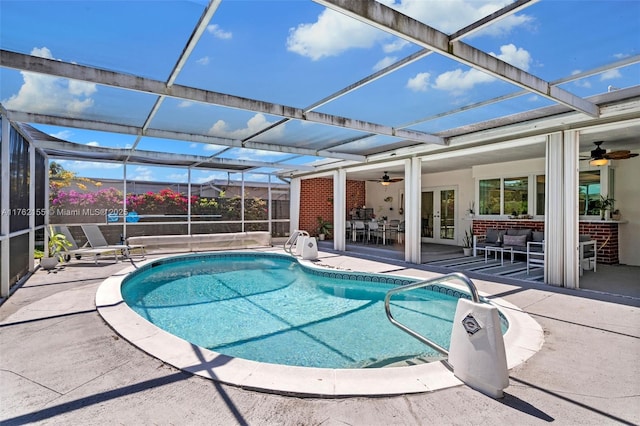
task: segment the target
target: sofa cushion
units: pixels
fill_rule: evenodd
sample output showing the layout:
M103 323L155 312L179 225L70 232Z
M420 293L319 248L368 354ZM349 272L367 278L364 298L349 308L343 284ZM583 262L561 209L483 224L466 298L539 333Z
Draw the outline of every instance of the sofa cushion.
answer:
M532 236L532 241L537 242L543 242L544 240L544 232L540 231L533 231Z
M499 244L504 231L499 230L491 228L488 228L486 234L485 243L490 244Z
M515 236L522 236L522 235L526 236L526 240L524 241L531 241L532 239L532 229L526 228L522 229L508 229L506 233L506 235ZM522 245L526 245L526 243Z
M527 239L527 235L508 235L508 234L503 236L503 245L506 246L517 246L519 247L526 246Z

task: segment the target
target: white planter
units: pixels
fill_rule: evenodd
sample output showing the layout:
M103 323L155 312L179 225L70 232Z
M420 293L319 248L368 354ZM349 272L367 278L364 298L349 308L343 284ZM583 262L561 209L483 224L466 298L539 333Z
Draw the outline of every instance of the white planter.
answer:
M58 257L44 257L40 259L40 265L43 269L47 270L51 270L55 268L58 265L59 261Z
M472 254L472 248L465 248L467 247L463 248L464 256L471 256Z
M318 234L318 240L322 240L321 241L325 240L325 234Z

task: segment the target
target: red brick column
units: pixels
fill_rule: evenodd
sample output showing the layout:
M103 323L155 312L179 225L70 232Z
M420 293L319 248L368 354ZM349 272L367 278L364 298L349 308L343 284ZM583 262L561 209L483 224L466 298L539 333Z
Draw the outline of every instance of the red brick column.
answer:
M597 262L605 264L619 264L619 256L618 223L605 221L600 222L595 221L591 222L579 222L579 235L590 235L592 239L597 241Z
M301 230L306 230L312 235L316 235L317 231L317 217L320 216L325 220L334 223L333 210L333 179L328 178L301 179L300 210L299 226ZM346 185L346 215L353 206L361 206L365 205L366 196L365 189L365 181L359 181L347 180Z

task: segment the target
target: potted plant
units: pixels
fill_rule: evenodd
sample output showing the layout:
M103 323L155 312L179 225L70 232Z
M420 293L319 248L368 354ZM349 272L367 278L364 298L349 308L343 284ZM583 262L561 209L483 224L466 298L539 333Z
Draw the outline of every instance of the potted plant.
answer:
M465 256L471 256L472 252L473 242L473 229L474 228L470 227L469 230L465 230L465 235L463 239L463 251Z
M601 195L598 207L599 207L601 215L601 220L605 220L606 216L606 211L612 209L614 205L615 200L614 199L607 196L605 196Z
M612 211L611 216L612 219L617 221L621 220L621 213L619 209L616 209Z
M329 221L324 220L321 216L317 216L317 231L318 239L320 240L324 240L326 236L331 235L332 225Z
M40 260L40 265L43 269L48 270L54 269L58 263L64 261L64 253L72 244L67 239L65 235L61 233L55 232L53 226L49 226L49 236L48 245L45 257Z

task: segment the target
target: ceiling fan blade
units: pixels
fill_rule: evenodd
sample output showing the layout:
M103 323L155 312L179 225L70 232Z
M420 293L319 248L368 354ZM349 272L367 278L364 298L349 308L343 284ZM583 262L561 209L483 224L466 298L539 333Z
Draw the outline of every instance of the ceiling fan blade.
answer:
M611 160L620 159L624 159L631 158L632 154L629 150L618 150L620 151L615 151L609 152L603 155L605 159L613 159Z
M405 180L402 178L391 178L386 181L390 182L399 182Z

